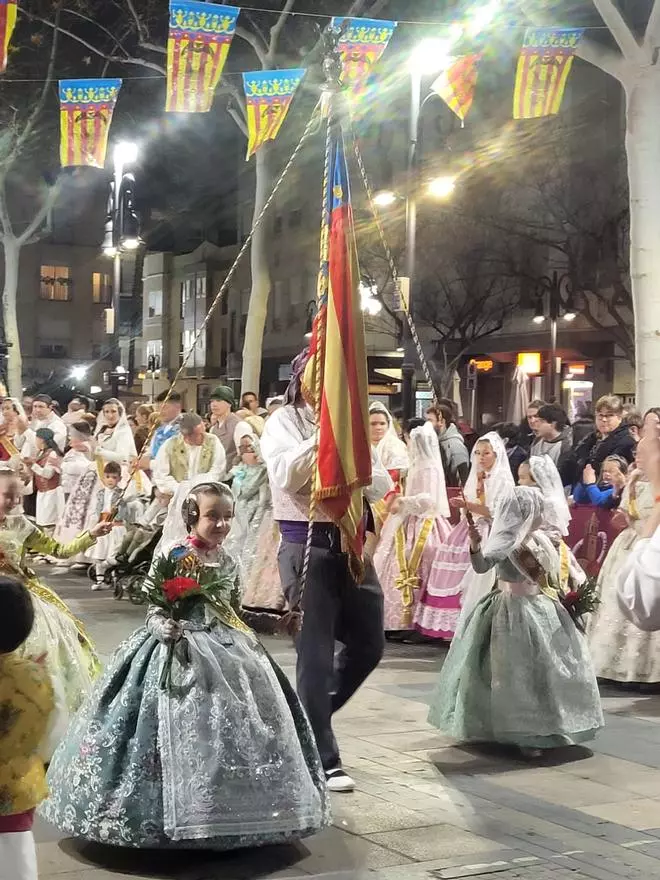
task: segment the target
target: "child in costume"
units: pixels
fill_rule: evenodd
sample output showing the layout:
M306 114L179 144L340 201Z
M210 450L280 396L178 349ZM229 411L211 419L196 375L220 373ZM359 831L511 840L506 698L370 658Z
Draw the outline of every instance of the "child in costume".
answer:
M65 504L64 491L61 485L61 471L63 454L55 442L54 432L48 428L41 428L36 431L37 458L31 464L36 492L36 519L37 525L43 528L52 530L61 518Z
M428 423L412 430L409 441L410 466L405 496L394 495L390 501L390 514L385 522L374 557L374 565L383 591L385 608L384 627L386 632L399 633L412 630L420 595L424 595L431 573L435 556L450 531L448 519L450 513L446 490L445 479L437 437L432 425ZM456 616L460 607L456 603Z
M44 760L47 756L42 753L55 707L53 687L44 665L21 655L18 651L30 634L34 620L34 611L29 591L18 581L0 575L0 704L2 708L0 746L0 876L14 880L37 880L37 861L32 829L35 808L47 795Z
M495 572L475 573L470 563L468 520L464 517L453 529L437 554L434 563L434 579L421 598L415 620L417 629L427 636L438 638L447 638L447 620L444 607L448 598L452 598L452 605L460 603L461 610L459 620L463 619L480 599L493 588L495 580ZM513 490L514 484L504 442L496 432L489 432L478 440L471 454L472 463L462 497L452 499L451 506L469 509L483 538L487 538L492 514L497 499ZM454 632L458 623L453 621Z
M429 722L446 734L462 741L498 742L518 746L525 754L536 755L540 750L590 741L604 724L599 693L585 638L560 600L560 556L548 537L538 530L543 521L543 497L538 489L521 485L498 501L488 538L484 543L477 526L469 526L471 560L476 572L497 571L496 589L482 599L461 623L441 671L436 692L431 704Z
M20 579L32 595L35 615L32 631L20 650L26 656L43 657L46 669L56 684L55 690L64 694L68 711L74 713L90 688L93 676L98 672L99 664L94 649L81 624L57 595L40 582L25 563L26 553L31 552L59 558L68 558L91 547L99 536L107 533L112 525L101 523L65 546L49 537L22 514L16 515L11 514L20 495L20 488L17 478L11 470L0 470L0 572Z
M118 650L51 761L48 778L52 794L41 810L45 818L65 833L120 846L204 848L223 850L285 842L314 833L328 823L326 785L311 730L291 685L240 615L240 590L236 564L221 547L231 525L234 501L230 490L222 484L198 483L178 509L169 511L180 537L154 564L144 587L151 600L146 621Z

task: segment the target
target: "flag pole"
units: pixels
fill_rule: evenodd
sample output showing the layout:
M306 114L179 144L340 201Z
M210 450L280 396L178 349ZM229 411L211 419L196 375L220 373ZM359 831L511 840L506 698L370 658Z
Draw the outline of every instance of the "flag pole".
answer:
M324 47L323 71L325 79L321 98L322 114L327 120L324 162L320 238L320 258L317 288L317 312L314 337L317 348L311 353L312 363L312 383L315 399L315 449L310 500L308 527L301 578L301 588L295 612L300 616L299 627L302 627L303 613L302 602L307 583L311 554L314 520L316 515L318 479L318 456L322 394L322 373L320 367L324 349L327 318L327 302L329 287L329 273L330 181L333 139L341 122L338 110L338 101L341 90L342 61L338 48L341 31L329 27L322 36Z

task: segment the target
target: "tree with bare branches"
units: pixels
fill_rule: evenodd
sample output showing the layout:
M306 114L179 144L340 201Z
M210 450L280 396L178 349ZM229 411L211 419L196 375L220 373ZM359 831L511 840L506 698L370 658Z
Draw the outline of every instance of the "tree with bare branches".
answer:
M621 83L626 99L626 152L629 189L630 221L630 257L631 291L635 322L635 354L637 385L637 404L643 409L657 403L656 383L660 370L660 252L657 245L660 240L660 187L657 182L660 165L660 144L657 109L660 105L660 0L654 0L640 9L641 4L632 4L633 13L643 16L643 23L627 21L616 0L590 0L609 33L609 40L601 42L585 37L579 44L577 56L601 70ZM540 0L518 0L532 23L539 25L555 24L557 19L565 20L559 2L549 9L547 3Z

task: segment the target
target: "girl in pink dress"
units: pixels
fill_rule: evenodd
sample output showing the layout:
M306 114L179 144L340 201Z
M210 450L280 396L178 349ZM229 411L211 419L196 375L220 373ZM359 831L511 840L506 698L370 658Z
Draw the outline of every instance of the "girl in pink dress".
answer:
M463 516L435 555L430 577L415 613L415 628L424 635L432 638L451 639L457 630L459 620L471 610L477 602L493 588L495 580L494 570L479 575L473 570L470 559L470 545L467 519ZM504 444L498 433L489 432L477 441L471 455L472 465L464 490L464 497L451 499L452 506L466 508L471 512L484 542L487 537L496 500L514 488L514 482Z
M412 629L416 603L428 580L434 558L451 530L447 518L450 513L439 447L432 425L423 426L412 431L409 444L410 466L405 497L397 496L390 503L390 516L386 519L374 558L374 564L383 590L385 605L384 627L386 632L404 632Z

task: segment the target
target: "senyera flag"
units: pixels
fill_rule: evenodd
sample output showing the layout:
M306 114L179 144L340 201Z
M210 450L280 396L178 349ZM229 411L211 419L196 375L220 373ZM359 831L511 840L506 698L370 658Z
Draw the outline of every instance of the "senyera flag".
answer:
M7 67L8 51L10 41L16 24L17 16L17 4L16 0L0 0L0 73L4 73Z
M478 77L478 64L481 58L481 54L472 54L455 58L431 85L431 90L444 100L447 105L463 123L472 106Z
M60 151L61 163L63 167L78 166L104 167L107 149L109 131L116 102L122 83L121 79L84 79L80 80L61 80L59 84L61 144Z
M303 377L303 392L307 401L319 412L319 437L317 454L316 497L325 511L340 528L351 557L353 571L359 576L363 546L363 488L371 484L371 451L368 426L368 388L365 334L359 294L359 283L347 165L341 135L337 134L331 150L326 199L329 209L322 232L322 244L327 234L327 254L322 246L322 258L319 282L319 310L315 319L310 347L310 358ZM320 388L320 401L317 400L316 388Z
M572 65L575 52L584 33L583 29L539 28L531 28L526 31L517 67L513 103L513 119L537 118L555 114L559 112L566 84Z
M211 108L216 88L221 76L235 31L240 8L201 2L194 0L171 0L169 33L167 49L167 92L166 111L187 113L208 112Z
M343 72L342 83L355 94L363 94L367 86L367 81L374 67L387 47L398 22L393 21L372 19L334 17L331 22L332 29L341 31L338 47L342 60Z
M275 139L283 123L297 88L306 73L305 69L286 69L282 70L244 72L243 77L248 127L248 147L246 159L248 159L267 141Z

